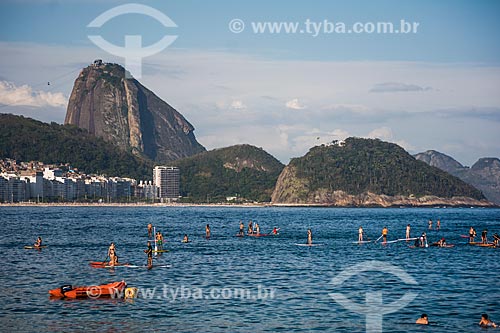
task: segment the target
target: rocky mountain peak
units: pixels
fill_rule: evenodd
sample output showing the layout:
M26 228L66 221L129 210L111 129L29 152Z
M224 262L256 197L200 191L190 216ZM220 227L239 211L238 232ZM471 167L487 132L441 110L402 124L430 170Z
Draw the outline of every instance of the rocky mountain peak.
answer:
M123 149L132 151L135 155L144 156L158 162L162 163L193 155L206 150L203 146L197 142L193 132L195 128L176 110L161 99L135 79L125 79L125 69L117 64L112 64L95 61L93 64L83 69L75 81L69 102L65 120L65 124L72 124L87 130L92 134L114 144Z

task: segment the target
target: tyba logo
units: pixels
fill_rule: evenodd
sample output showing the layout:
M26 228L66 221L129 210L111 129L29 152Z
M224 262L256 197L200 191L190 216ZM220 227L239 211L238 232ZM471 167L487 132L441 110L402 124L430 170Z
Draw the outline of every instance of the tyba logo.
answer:
M113 55L125 58L126 78L130 78L129 71L131 76L139 79L142 75L142 58L157 54L174 42L177 36L167 35L154 44L142 48L142 35L124 35L125 42L123 47L112 44L107 41L100 35L88 35L88 38L96 45L105 51ZM156 9L142 4L127 4L118 6L106 11L97 17L86 26L92 28L98 28L113 18L126 14L140 14L154 18L167 28L177 26L168 16Z
M366 332L373 333L378 332L382 332L382 325L383 315L395 312L403 308L413 301L418 295L418 293L408 292L399 299L389 304L383 304L383 298L382 291L372 291L366 292L365 299L365 304L357 304L340 293L331 293L329 294L335 301L345 308L356 313L365 315L366 321ZM351 277L361 274L368 271L375 271L384 273L388 273L397 277L407 284L414 285L418 284L415 279L399 267L383 262L374 260L362 262L346 269L332 279L331 284L335 286L340 286Z

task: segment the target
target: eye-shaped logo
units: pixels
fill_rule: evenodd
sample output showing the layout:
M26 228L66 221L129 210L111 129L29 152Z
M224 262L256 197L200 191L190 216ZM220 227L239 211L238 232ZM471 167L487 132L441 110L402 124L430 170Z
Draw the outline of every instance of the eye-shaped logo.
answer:
M129 78L128 71L134 78L141 78L142 74L142 58L156 54L160 52L174 42L177 36L166 35L159 41L149 46L142 47L142 35L124 35L125 42L123 47L112 44L105 40L99 35L88 35L88 38L96 45L105 51L113 55L123 57L125 60L126 77ZM154 18L167 28L177 26L168 16L156 9L145 5L132 3L118 6L104 12L89 23L87 27L96 28L100 27L112 18L126 14L140 14Z
M338 293L328 293L334 300L345 308L349 310L366 316L366 331L371 333L382 332L382 325L383 315L395 312L403 308L413 301L419 294L411 292L407 293L399 299L389 304L383 305L383 296L381 291L376 292L367 292L365 298L365 304L359 304L352 301L347 298L342 294ZM332 279L331 283L335 286L340 286L351 277L355 276L367 271L376 271L393 275L401 279L404 283L412 285L418 285L414 278L400 268L385 262L373 260L375 261L366 261L355 265L346 269Z

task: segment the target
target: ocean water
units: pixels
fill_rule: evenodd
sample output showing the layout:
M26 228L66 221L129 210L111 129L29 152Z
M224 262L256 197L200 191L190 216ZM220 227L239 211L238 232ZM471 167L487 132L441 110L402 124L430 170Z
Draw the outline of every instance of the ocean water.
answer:
M469 246L460 235L467 234L470 226L474 226L479 234L486 227L491 234L500 231L500 209L337 209L315 208L117 207L0 207L0 250L2 254L0 273L0 330L4 332L77 332L82 331L115 332L171 331L180 332L308 332L312 331L365 332L367 317L362 307L370 297L377 297L379 312L371 310L370 324L381 320L383 332L484 332L477 325L482 313L488 313L493 321L500 322L500 249ZM121 280L139 289L139 297L133 300L111 299L56 300L49 298L48 291L64 284L81 285L96 285ZM109 243L114 240L120 261L144 266L148 222L164 233L168 251L155 259L155 265L171 265L171 267L97 269L89 266L88 262L105 260ZM413 236L426 230L430 243L444 237L456 247L415 249L409 247L412 243L400 242L389 244L354 244L360 224L372 240L378 238L384 225L389 228L389 240L404 238L406 224L411 224ZM279 236L235 238L241 219L247 228L250 219L260 224L262 233L270 232L274 225L281 228ZM408 305L389 309L386 305L397 301L409 293L418 295ZM48 248L40 250L25 250L23 246L32 244L39 234ZM427 313L432 324L428 327L419 327L413 323L423 313ZM335 301L329 293L343 294L348 300L350 309ZM427 221L441 219L441 230L427 230ZM306 241L308 227L312 229L314 247L298 246ZM206 223L211 225L212 237L208 241L204 236ZM185 245L179 241L187 233L191 242ZM347 274L345 281L332 280L340 274Z

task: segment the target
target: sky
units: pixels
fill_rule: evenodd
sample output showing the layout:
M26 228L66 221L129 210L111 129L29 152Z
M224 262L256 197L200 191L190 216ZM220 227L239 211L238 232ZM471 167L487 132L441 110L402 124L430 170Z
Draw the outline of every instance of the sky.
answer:
M197 140L208 149L247 143L263 148L286 164L290 158L302 156L313 146L352 136L377 138L399 144L412 154L432 149L446 153L468 167L482 157L500 157L500 2L494 1L259 1L162 1L66 0L5 0L0 3L0 112L18 114L44 121L63 123L72 85L80 70L97 59L125 65L125 54L108 53L87 37L95 34L112 44L123 48L126 35L141 35L143 48L152 45L166 36L176 36L168 47L140 59L141 72L140 82L183 114L194 127ZM131 3L147 6L171 19L169 25L156 17L130 12L111 18L98 27L88 25L106 11ZM385 33L370 29L388 23L408 33ZM271 32L268 24L279 26L283 30ZM356 24L367 31L352 33Z

